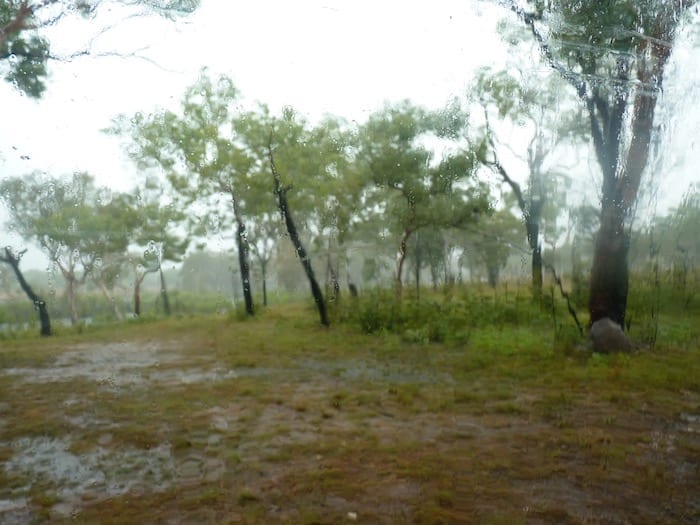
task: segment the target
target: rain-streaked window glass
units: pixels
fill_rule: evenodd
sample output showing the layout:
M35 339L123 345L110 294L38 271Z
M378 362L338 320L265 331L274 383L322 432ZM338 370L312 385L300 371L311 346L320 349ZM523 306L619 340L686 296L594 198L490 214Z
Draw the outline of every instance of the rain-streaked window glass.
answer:
M700 351L700 107L700 5L693 0L450 0L442 2L149 0L0 0L0 523L697 523L700 519Z

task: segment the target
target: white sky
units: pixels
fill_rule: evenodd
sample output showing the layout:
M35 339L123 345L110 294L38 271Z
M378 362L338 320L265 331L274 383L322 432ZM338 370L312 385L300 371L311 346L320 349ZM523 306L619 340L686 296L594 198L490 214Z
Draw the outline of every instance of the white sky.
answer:
M92 52L136 53L152 60L112 57L81 57L66 63L52 63L47 92L39 103L20 96L10 85L0 85L0 100L4 100L0 130L0 152L4 158L4 175L20 174L36 168L57 174L87 169L101 181L126 190L131 184L134 168L127 162L123 164L118 140L99 133L117 113L151 112L156 106L175 107L202 67L231 76L248 101L262 100L276 109L289 104L314 119L327 112L361 121L386 100L408 99L439 108L449 97L463 94L473 68L484 63L484 48L501 50L487 55L487 63L503 59L506 51L495 31L495 17L483 18L479 14L484 7L467 1L436 2L427 7L411 2L341 1L332 0L293 2L269 0L243 3L224 0L204 0L196 14L175 22L154 18L130 18L93 41ZM54 52L67 54L83 48L95 34L104 16L89 22L67 20L51 31ZM126 11L116 6L108 16L111 22L124 16Z
M490 4L468 0L437 0L429 3L368 0L308 0L301 2L270 0L239 2L228 0L203 0L199 11L175 22L155 17L127 18L129 11L115 3L95 20L65 19L49 31L53 53L66 55L85 48L92 38L92 53L135 53L150 60L112 56L80 57L71 61L51 63L47 90L40 102L23 97L8 84L0 81L0 177L16 176L38 169L54 175L67 175L76 170L88 170L99 182L123 191L131 187L139 174L123 154L118 139L100 133L118 113L152 112L157 106L176 107L186 87L195 81L201 67L231 76L248 101L266 101L274 110L288 104L314 119L327 112L361 122L387 100L395 101L407 98L430 107L439 107L455 95L462 98L477 66L505 64L508 53L495 28L504 11ZM676 199L691 181L700 179L696 171L700 154L694 138L700 136L700 112L692 111L700 83L698 47L677 53L675 72L666 84L666 96L674 101L668 131L673 143L665 166L674 166L674 184L661 190ZM1 244L19 242L0 227ZM25 265L45 264L30 256ZM100 35L100 27L115 24L114 28Z

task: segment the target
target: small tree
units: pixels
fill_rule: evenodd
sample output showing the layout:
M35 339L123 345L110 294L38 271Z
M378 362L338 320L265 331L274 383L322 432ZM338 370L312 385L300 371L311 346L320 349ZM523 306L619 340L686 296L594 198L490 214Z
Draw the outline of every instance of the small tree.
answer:
M10 224L26 239L37 242L49 259L58 267L66 282L66 293L72 325L78 324L77 291L92 274L99 260L110 254L124 254L129 241L128 212L118 198L103 204L101 197L105 192L95 186L93 177L85 173L75 173L69 181L53 178L43 179L37 174L7 179L0 184L0 193L10 209Z
M433 153L424 143L429 138L458 138L467 119L457 111L446 113L431 113L408 102L394 106L388 106L371 116L359 132L360 151L359 156L371 190L367 200L369 208L383 216L386 233L399 236L396 269L396 295L399 300L402 295L404 266L411 236L420 229L458 227L472 223L489 208L488 193L485 187L472 181L477 163L477 152L471 149L453 149L437 163L433 163Z

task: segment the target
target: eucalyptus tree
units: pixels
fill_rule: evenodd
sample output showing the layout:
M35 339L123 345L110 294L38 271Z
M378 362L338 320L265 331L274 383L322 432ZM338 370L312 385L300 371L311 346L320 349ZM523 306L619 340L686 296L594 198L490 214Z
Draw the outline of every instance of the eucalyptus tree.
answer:
M246 143L249 150L256 158L256 177L266 177L286 232L306 276L323 325L329 324L325 298L316 278L311 255L307 249L306 240L335 234L340 241L348 230L352 214L353 189L346 182L346 176L350 171L347 157L350 142L349 135L339 119L328 117L314 127L291 108L285 108L280 115L274 115L266 105L260 105L257 109L246 113L237 122L238 137Z
M543 271L541 227L554 224L564 202L569 179L562 172L558 171L555 156L556 150L563 142L588 137L575 109L565 110L567 100L561 95L567 93L567 84L550 74L544 78L530 74L526 75L519 71L493 71L485 67L479 73L472 93L482 107L485 119L485 131L488 148L482 162L493 169L510 188L523 219L527 241L531 252L531 282L533 298L540 300L542 295ZM511 144L505 144L498 139L496 127L500 122L522 130L528 135L529 139L523 151L516 151ZM504 152L519 161L520 166L510 167L502 159ZM526 181L524 188L516 179L519 171L525 175Z
M196 231L200 233L212 225L219 231L235 224L239 264L247 314L254 315L254 309L250 275L249 243L245 219L245 197L254 161L246 147L238 140L235 127L238 92L231 80L224 75L212 81L203 70L200 78L186 90L179 112L161 111L148 115L137 114L131 119L121 117L110 131L129 134L131 141L127 149L139 167L144 169L155 168L162 170L177 199L177 206L189 209L198 222Z
M589 302L590 323L607 318L624 327L629 285L628 256L632 217L641 181L648 164L655 127L655 111L678 30L687 18L696 1L660 0L601 2L594 0L529 0L525 2L510 0L505 3L528 28L541 51L544 60L574 88L586 111L596 157L602 173L600 228L597 236L591 275Z
M384 228L380 235L398 238L398 252L395 277L397 299L402 297L404 263L409 247L409 239L418 229L460 227L476 222L481 214L489 210L488 191L484 186L473 179L478 162L478 152L468 147L451 148L438 162L434 162L434 152L425 142L439 138L456 139L460 134L465 121L464 117L456 112L446 113L433 113L405 101L396 105L386 107L370 116L358 133L359 146L358 159L371 188L368 203L370 209L384 217Z
M101 260L111 254L123 254L128 246L130 235L128 212L119 199L101 200L106 190L96 186L93 177L86 173L76 173L68 180L43 177L36 173L7 179L0 183L0 196L8 205L10 217L8 226L15 229L23 238L36 242L51 262L57 266L66 282L66 293L72 325L78 324L77 291L89 278Z
M266 150L272 177L273 192L287 233L306 276L319 314L321 324L328 327L330 323L325 299L316 278L311 259L303 242L292 209L297 209L297 203L303 208L310 209L314 204L308 200L313 199L309 191L304 191L304 183L314 176L323 176L330 169L323 156L319 154L316 144L311 141L308 124L295 113L293 109L288 107L279 118L268 120L267 127L269 132ZM302 189L293 193L294 208L290 206L289 194L295 183Z
M60 58L52 55L49 41L42 33L42 29L58 23L63 19L73 15L89 17L95 14L101 5L114 3L106 0L5 0L0 2L0 70L4 72L5 78L30 97L39 98L46 89L47 63L50 59ZM157 13L167 16L172 16L190 13L198 7L200 0L121 0L120 3L140 9L142 14Z

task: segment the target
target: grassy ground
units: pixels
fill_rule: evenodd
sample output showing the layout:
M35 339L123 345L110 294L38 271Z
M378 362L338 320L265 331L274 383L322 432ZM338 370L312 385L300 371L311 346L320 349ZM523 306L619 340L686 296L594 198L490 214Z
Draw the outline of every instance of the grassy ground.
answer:
M547 321L478 325L457 341L436 344L384 331L367 336L352 325L335 324L330 330L317 327L314 313L303 307L286 307L245 322L225 317L193 317L97 329L47 340L31 339L2 343L0 363L0 523L440 523L699 523L700 515L700 328L690 319L663 319L656 348L633 355L599 356L560 348Z

